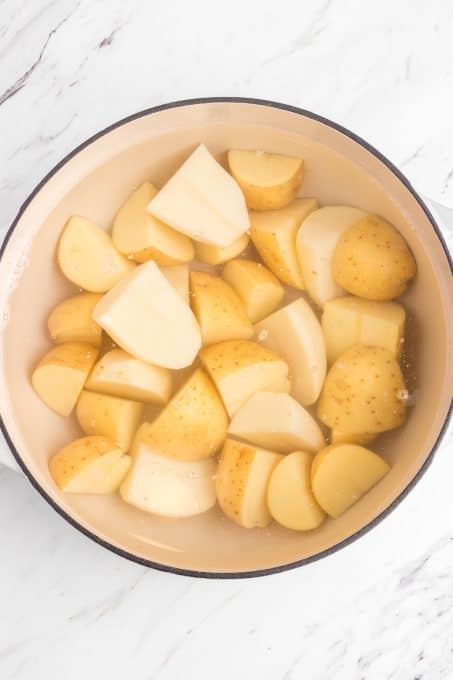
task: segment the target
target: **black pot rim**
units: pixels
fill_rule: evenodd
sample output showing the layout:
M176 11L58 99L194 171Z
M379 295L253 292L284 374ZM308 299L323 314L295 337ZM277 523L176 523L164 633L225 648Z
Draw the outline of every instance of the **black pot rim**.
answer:
M385 518L398 506L427 470L445 433L452 414L452 402L436 441L423 464L411 481L393 502L374 519L355 533L331 547L316 554L290 563L264 569L242 572L231 572L199 571L174 567L148 560L115 546L89 530L74 519L50 497L33 476L23 461L10 436L0 412L0 429L16 461L32 485L50 506L71 525L87 537L108 550L135 563L161 571L185 576L214 579L241 579L275 574L296 568L319 560L338 551L354 542L373 528ZM287 111L310 118L334 129L359 144L384 164L410 192L426 215L442 247L453 274L453 262L441 231L426 204L400 170L385 156L365 140L348 129L320 115L301 108L274 101L244 97L205 97L177 101L148 108L126 117L107 127L90 137L75 148L60 161L53 168L38 184L24 201L6 234L0 249L0 261L3 256L11 236L20 218L33 199L49 180L55 174L73 157L82 150L111 131L135 120L164 110L208 103L240 103L270 107Z

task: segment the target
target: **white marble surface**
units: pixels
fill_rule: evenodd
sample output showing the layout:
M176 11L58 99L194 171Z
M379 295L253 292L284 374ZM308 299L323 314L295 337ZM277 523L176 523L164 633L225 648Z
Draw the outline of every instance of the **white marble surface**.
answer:
M261 579L231 582L199 581L147 570L108 553L73 530L43 502L26 481L5 468L0 470L0 680L73 680L98 678L142 680L217 679L259 677L263 680L434 680L453 677L453 529L451 493L453 441L449 434L424 478L401 506L383 523L349 548L325 560L296 571ZM445 0L401 0L387 4L368 0L299 0L282 3L231 1L222 5L200 1L156 3L142 0L1 0L0 15L0 225L4 230L33 186L70 149L101 128L130 113L160 102L205 95L241 95L274 99L309 108L347 125L376 145L406 172L421 192L453 206L453 6Z

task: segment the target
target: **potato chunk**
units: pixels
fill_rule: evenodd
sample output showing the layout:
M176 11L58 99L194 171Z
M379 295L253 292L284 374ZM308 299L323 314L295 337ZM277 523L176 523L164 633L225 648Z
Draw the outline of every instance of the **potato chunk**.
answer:
M264 318L278 307L284 296L284 289L276 276L260 263L244 259L236 259L226 263L223 269L222 276L233 288L241 299L245 307L248 318L254 323Z
M113 441L124 451L128 451L143 414L144 405L138 402L83 390L77 404L77 418L83 432L88 435L102 435Z
M47 323L50 337L54 343L59 344L65 342L86 342L96 347L100 347L102 336L102 329L92 318L94 307L101 298L101 294L84 293L68 298L57 305L49 315Z
M229 246L223 248L213 245L202 243L196 243L195 248L195 254L197 259L207 264L214 265L220 265L236 257L245 250L249 242L249 237L247 234L243 234Z

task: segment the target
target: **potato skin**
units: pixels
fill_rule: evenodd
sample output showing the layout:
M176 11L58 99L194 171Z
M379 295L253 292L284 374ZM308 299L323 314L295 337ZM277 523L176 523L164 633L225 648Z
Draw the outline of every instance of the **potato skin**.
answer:
M376 215L369 215L346 230L339 240L332 259L332 273L337 284L352 294L371 300L390 300L397 297L403 293L409 281L416 273L416 262L406 242L399 232L387 221Z
M399 426L404 422L406 409L404 401L399 396L399 392L405 389L404 380L398 363L390 351L382 347L358 345L343 353L332 366L327 375L317 407L318 417L329 427L344 433L379 433Z

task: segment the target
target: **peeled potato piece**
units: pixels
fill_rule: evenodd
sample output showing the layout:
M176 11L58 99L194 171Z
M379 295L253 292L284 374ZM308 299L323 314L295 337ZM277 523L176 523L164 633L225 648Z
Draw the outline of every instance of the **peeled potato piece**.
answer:
M267 488L272 471L282 458L279 454L227 438L220 457L216 478L216 487L219 504L224 513L232 520L244 528L264 527L268 525L272 519L267 506Z
M44 403L50 408L63 416L68 416L74 407L81 392L90 371L98 355L98 349L87 343L68 342L58 345L48 352L39 363L33 372L31 379L33 388Z
M416 262L405 240L395 227L381 217L374 215L368 215L345 231L342 235L336 246L332 261L332 271L335 281L346 290L355 295L372 300L384 301L396 298L404 292L409 281L416 274Z
M124 501L140 509L160 516L178 518L193 516L205 512L216 504L216 495L214 478L216 470L216 463L212 458L198 461L184 461L171 459L157 454L153 449L141 444L134 453L133 466L120 488L120 494Z
M234 289L244 304L248 318L254 323L260 320L275 310L281 302L284 296L284 289L276 276L260 263L244 259L235 259L226 263L222 272L223 277Z
M106 232L94 223L80 216L73 216L68 221L65 226L58 245L58 261L63 274L72 282L81 288L94 293L100 293L108 291L122 278L136 266L116 250L110 238Z
M223 248L213 245L202 243L195 243L195 257L202 262L213 265L220 265L234 258L244 251L249 242L249 237L247 234L243 234L229 246Z
M71 297L58 304L49 315L47 323L50 336L54 343L59 344L65 342L86 342L96 347L101 346L102 332L102 328L93 320L92 315L95 306L100 299L102 295L89 293L82 293L82 294Z
M230 434L239 437L264 448L287 454L298 449L314 452L325 446L325 440L321 430L315 419L292 397L288 394L264 391L255 393L236 413L233 417L228 430Z
M139 263L152 259L159 265L172 265L191 261L194 256L194 248L190 238L178 232L146 212L147 205L154 196L158 193L158 189L149 182L145 182L133 192L121 207L113 222L112 239L114 244L118 251Z
M344 433L379 433L399 426L404 422L406 410L404 395L406 393L404 381L398 362L390 351L381 347L357 345L344 353L337 359L328 372L318 403L317 410L319 418L328 426Z
M231 339L249 339L253 334L253 327L247 316L243 303L232 287L220 278L204 272L192 271L190 275L190 287L192 308L198 321L201 330L202 342L204 346Z
M270 513L277 522L287 528L300 531L307 531L319 527L325 519L325 513L319 505L314 496L311 487L311 470L313 455L307 452L297 451L284 457L273 470L270 479L267 492L267 501Z
M189 287L189 268L187 264L180 264L182 265L177 265L165 267L161 267L161 271L180 296L188 305L190 304Z
M374 442L378 435L377 433L369 433L365 432L359 433L352 433L348 434L336 429L331 430L330 440L332 444L343 443L355 444L362 445L366 445Z
M284 207L294 199L301 184L304 176L304 163L303 159L259 151L241 150L229 150L228 155L228 162L231 173L238 183L244 193L248 207L257 210L272 210Z
M83 390L77 404L77 418L83 432L88 435L103 435L113 441L124 451L128 451L143 414L144 405L138 402Z
M90 436L78 439L70 443L53 456L49 462L49 470L57 486L66 493L107 494L115 492L129 469L132 460L114 442L103 436Z
M316 454L311 468L311 480L313 493L320 506L333 518L337 518L356 502L383 478L390 468L387 462L379 456L371 451L358 445L348 444L335 444L327 447Z

